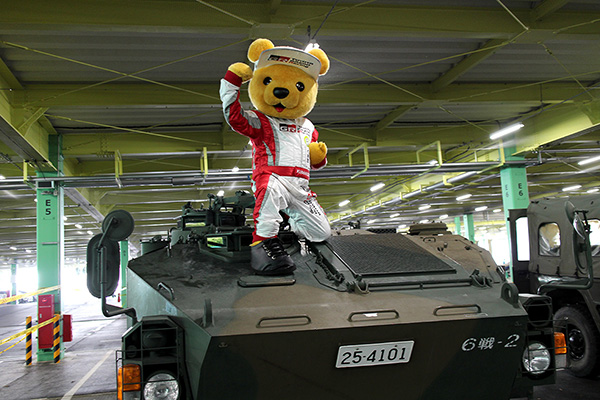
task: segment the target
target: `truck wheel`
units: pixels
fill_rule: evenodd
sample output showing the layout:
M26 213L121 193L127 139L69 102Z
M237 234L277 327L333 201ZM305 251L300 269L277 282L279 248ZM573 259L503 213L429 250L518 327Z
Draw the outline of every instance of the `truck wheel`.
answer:
M572 375L579 377L595 377L599 371L600 367L600 335L591 317L585 308L581 306L566 306L559 309L555 315L555 327L558 332L564 333L567 345L567 353L569 369Z

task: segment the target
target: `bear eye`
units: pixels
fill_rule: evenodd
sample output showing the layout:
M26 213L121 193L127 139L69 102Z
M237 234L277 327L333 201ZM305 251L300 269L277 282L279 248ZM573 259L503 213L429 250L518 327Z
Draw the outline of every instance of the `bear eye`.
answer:
M270 77L267 77L263 80L263 84L266 85L270 84L272 80Z
M301 82L297 82L296 85L296 87L300 92L304 90L305 88L304 84Z

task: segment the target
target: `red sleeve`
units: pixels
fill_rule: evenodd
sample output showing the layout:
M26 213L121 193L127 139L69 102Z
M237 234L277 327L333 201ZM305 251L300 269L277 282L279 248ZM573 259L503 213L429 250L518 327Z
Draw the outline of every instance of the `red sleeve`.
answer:
M315 129L313 131L312 136L311 143L313 142L317 142L318 140L319 133L318 132L315 127Z
M243 80L238 75L228 70L221 82L220 96L223 104L223 110L225 118L227 122L233 130L243 135L253 139L261 137L262 133L261 121L256 112L248 111L243 109L239 100L239 90Z

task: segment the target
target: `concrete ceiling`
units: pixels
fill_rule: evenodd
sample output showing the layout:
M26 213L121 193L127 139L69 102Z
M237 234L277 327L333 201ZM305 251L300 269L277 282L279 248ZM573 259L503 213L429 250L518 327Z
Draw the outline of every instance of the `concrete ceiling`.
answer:
M331 58L331 71L321 78L318 104L309 116L330 148L327 169L314 174L310 184L336 227L358 217L371 226L394 226L448 214L447 222L484 204L488 210L474 213L477 224L503 226L503 214L490 211L502 206L499 172L502 162L498 141L490 141L489 134L516 121L526 125L502 145L527 163L530 198L559 195L565 185L580 184L579 194L598 187L600 163L581 166L578 161L600 154L600 101L600 4L595 0L462 0L338 1L332 10L334 1L272 1L223 2L203 1L31 0L11 3L0 16L0 172L6 179L0 181L0 264L35 258L35 194L36 170L47 171L56 168L55 143L60 143L64 161L66 257L84 257L88 231L99 233L101 216L116 208L131 211L137 223L132 241L167 233L187 200L199 208L209 193L249 190L250 150L246 139L224 124L218 93L219 81L231 62L246 61L246 50L253 38L268 37L278 45L305 46L312 35ZM478 171L467 178L444 185L444 181L467 171ZM123 173L115 180L115 158L122 160ZM385 188L372 194L370 186L383 181ZM368 150L369 168L358 176L364 168L364 148ZM426 163L438 157L438 147L443 161L441 166ZM455 197L469 192L474 196L459 203ZM352 200L347 207L337 205L344 199ZM206 157L209 171L202 168Z

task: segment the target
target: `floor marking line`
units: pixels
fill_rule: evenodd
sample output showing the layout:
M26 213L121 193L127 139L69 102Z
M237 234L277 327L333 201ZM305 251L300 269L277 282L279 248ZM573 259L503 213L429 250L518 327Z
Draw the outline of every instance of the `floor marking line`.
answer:
M63 396L61 400L70 400L77 391L83 385L108 358L112 353L113 355L114 350L109 350L106 354L88 373L70 390Z

